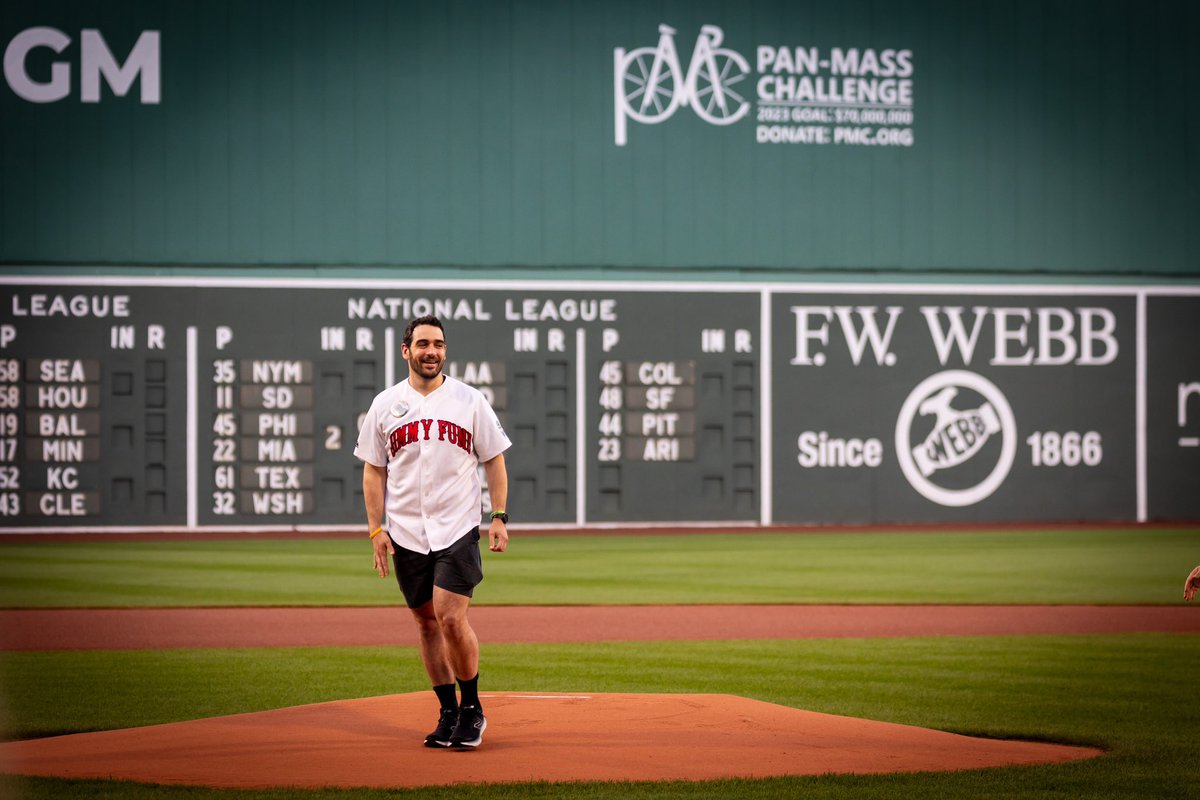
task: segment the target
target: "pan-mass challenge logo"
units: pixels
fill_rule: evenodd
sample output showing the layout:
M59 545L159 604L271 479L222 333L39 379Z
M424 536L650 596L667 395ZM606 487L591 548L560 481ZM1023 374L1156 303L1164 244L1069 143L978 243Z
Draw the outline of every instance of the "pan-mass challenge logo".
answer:
M614 48L614 141L617 146L627 145L629 120L649 126L664 122L682 108L690 108L700 119L712 125L729 126L750 115L753 99L756 103L755 141L759 143L913 146L913 56L912 49L798 46L760 43L755 50L755 71L744 54L724 46L725 32L718 25L702 24L688 64L682 62L675 44L676 28L660 23L658 45L630 49Z
M960 507L975 504L991 496L1007 477L1014 461L1017 445L1017 430L1011 407L1002 392L990 381L975 373L961 370L950 370L935 374L921 382L910 394L901 408L896 427L896 450L901 468L909 483L924 497L943 506Z

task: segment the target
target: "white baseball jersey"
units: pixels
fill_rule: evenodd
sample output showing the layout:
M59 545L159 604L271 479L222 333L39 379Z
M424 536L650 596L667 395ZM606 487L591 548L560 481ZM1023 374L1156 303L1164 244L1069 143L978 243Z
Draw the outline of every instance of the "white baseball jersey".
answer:
M377 395L365 417L353 454L368 464L387 467L384 527L396 545L420 553L445 549L480 523L482 494L478 465L504 452L512 445L490 404L478 390L446 375L442 385L425 397L413 389L407 379Z

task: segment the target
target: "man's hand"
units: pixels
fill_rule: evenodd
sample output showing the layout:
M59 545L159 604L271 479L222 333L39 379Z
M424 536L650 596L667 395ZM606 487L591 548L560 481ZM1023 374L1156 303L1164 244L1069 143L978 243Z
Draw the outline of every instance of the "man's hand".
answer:
M387 494L386 490L387 470L385 466L378 466L368 463L363 464L363 493L368 527L372 532L387 525L387 517L385 505ZM374 556L374 568L382 579L389 575L389 556L394 554L394 548L386 530L380 530L371 540Z
M382 531L372 540L374 556L374 568L378 573L381 578L386 578L389 574L390 557L394 554L394 547L389 535L386 531Z
M1185 587L1184 600L1189 601L1196 597L1197 592L1200 587L1200 566L1197 566L1189 575L1185 583Z
M508 542L508 536L505 523L498 519L492 519L489 529L489 534L490 550L493 552L505 552Z
M508 482L504 456L502 452L490 460L483 463L492 508L498 512L503 512L507 500ZM497 518L492 518L489 527L489 535L490 551L495 552L503 552L507 549L508 537L506 523Z

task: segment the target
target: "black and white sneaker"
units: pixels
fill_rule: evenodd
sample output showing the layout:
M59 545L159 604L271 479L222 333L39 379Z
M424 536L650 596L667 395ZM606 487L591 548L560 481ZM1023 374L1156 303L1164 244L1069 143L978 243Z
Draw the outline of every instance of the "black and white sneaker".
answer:
M450 739L450 746L456 748L473 748L481 745L483 733L487 726L486 718L478 706L462 706L459 710L458 720Z
M434 731L425 736L424 746L434 748L451 746L451 741L459 716L457 709L441 709L438 724Z

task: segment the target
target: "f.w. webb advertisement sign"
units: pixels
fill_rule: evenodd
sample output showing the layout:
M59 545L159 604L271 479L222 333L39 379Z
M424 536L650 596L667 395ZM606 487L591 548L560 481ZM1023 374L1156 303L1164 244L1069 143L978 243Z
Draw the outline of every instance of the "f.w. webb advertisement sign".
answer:
M888 520L1132 519L1136 512L1134 299L1126 297L1055 296L776 295L772 301L775 518L833 522Z

